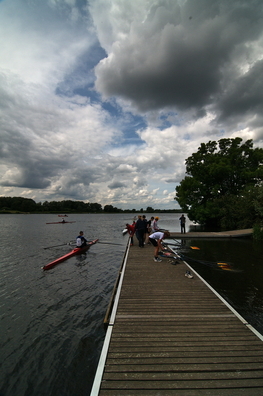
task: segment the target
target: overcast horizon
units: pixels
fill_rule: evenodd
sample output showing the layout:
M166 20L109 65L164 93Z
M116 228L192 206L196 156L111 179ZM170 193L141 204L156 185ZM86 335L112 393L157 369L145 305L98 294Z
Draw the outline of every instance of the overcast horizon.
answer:
M156 209L179 209L174 199L176 187L185 176L185 159L198 150L199 144L218 139L240 137L244 140L253 139L254 147L263 147L263 2L242 0L135 0L131 1L113 0L27 0L0 0L0 110L1 114L0 183L0 196L19 196L33 199L37 202L68 200L77 200L115 206L122 209L138 209L150 206Z

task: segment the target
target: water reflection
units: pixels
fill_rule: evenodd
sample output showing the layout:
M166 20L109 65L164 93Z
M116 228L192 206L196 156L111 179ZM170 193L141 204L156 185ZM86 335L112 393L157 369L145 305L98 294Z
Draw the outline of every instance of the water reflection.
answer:
M243 316L259 331L263 334L263 267L262 262L263 248L261 243L250 238L230 238L228 239L206 239L178 240L178 252L181 252L184 259L212 286Z

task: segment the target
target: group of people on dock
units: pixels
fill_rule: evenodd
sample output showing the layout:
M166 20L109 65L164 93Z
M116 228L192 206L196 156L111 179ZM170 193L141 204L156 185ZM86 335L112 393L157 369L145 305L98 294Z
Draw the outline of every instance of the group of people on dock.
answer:
M161 229L158 224L159 216L151 217L150 220L147 220L145 215L139 215L137 221L134 220L132 225L126 223L126 228L130 237L130 243L132 247L134 243L134 234L138 240L140 249L142 248L147 244L153 245L154 249L154 261L159 262L163 261L159 257L159 251L163 251L163 245L162 243L164 239L169 238L170 234L169 231ZM179 219L180 223L181 233L186 233L185 229L186 219L183 213Z
M135 234L139 242L139 247L144 247L144 245L149 243L149 235L154 231L160 231L159 227L157 223L159 219L159 217L153 217L152 216L150 220L147 220L145 215L139 215L137 221L134 220L132 225L128 224L126 224L126 228L131 239L131 245L133 245L134 239L133 241L134 234Z
M159 229L158 222L159 218L158 216L154 217L152 216L150 220L147 220L145 215L139 215L137 221L134 220L132 225L126 224L126 228L128 231L130 238L131 246L134 242L133 238L135 233L138 240L140 248L144 248L145 244L152 244L154 247L154 262L160 262L162 261L158 256L159 250L162 250L162 243L163 239L168 238L170 235L169 231Z

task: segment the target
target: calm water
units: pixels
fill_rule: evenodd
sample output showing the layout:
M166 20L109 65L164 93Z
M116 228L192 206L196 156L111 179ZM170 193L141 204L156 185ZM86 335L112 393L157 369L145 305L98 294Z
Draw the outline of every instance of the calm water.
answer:
M125 214L115 215L70 215L68 219L77 222L70 224L46 224L46 222L59 221L56 215L0 215L1 277L1 375L0 396L89 396L104 337L103 320L122 259L127 241L127 236L122 237L122 231L126 223L132 221L132 216ZM263 333L263 287L262 244L247 239L237 240L196 240L188 241L181 251L194 268L210 283L252 324ZM85 255L74 257L46 272L41 271L41 266L66 253L71 249L66 245L46 250L42 248L69 242L74 239L83 228L87 239L99 238L101 242L92 247ZM172 231L179 231L178 214L160 214L159 225ZM225 262L231 266L231 270L221 270L216 262ZM191 245L200 249L191 249ZM112 245L107 243L115 243L121 245Z

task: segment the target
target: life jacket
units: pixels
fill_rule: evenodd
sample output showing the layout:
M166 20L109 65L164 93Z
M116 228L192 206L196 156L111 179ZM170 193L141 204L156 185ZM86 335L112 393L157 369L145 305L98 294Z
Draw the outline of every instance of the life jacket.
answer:
M76 239L76 245L77 247L81 247L82 245L82 239L79 235Z

